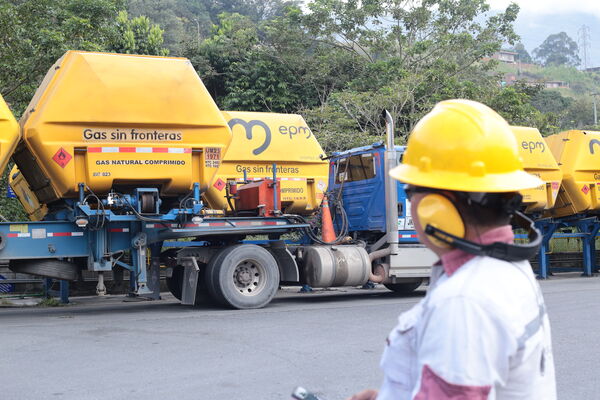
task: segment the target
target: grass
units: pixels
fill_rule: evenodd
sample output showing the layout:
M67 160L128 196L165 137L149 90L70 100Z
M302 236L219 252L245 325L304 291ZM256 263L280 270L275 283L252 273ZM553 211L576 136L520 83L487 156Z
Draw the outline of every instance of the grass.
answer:
M39 302L38 305L40 307L59 307L63 305L58 299L54 298L50 297L52 298L46 298Z
M582 252L583 250L582 240L579 238L558 238L550 240L550 252L555 253L569 252L578 253ZM600 239L596 238L596 249L600 249Z

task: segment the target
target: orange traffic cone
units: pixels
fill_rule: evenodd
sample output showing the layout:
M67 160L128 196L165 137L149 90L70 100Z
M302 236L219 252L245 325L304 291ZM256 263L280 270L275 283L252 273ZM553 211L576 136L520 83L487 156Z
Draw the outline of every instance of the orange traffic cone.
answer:
M327 243L332 243L336 241L337 236L335 232L332 220L330 209L328 203L328 199L327 195L324 195L322 203L322 240Z

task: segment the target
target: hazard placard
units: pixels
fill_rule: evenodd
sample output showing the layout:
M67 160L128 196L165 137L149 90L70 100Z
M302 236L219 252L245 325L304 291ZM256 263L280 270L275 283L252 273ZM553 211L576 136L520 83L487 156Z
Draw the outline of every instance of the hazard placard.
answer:
M213 185L217 190L222 191L226 185L224 181L220 178L218 178Z
M63 168L69 163L72 158L72 156L65 149L61 147L55 154L52 159L60 166Z
M590 190L590 189L586 183L581 189L582 193L583 192L586 196Z

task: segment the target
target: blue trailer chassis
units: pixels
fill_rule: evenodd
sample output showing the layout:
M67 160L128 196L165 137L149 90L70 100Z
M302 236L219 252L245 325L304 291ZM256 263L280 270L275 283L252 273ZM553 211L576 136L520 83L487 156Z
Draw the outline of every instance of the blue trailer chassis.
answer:
M130 271L131 292L137 295L144 295L156 292L148 288L147 264L149 249L153 258L159 255L165 241L188 238L198 238L214 245L239 240L247 235L279 235L309 226L284 217L209 217L200 215L203 208L197 183L190 197L193 202L190 208L172 209L164 214L143 215L137 211L135 197L123 196L110 204L100 198L93 206L87 203L83 184L80 188L79 201L74 201L69 209L49 214L48 220L37 222L14 222L0 223L0 259L9 261L50 259L69 260L78 258L87 260L87 269L98 272L109 271L116 265ZM128 250L131 254L131 264L122 261L120 256ZM152 189L136 189L141 193L151 193L157 190ZM109 206L120 206L116 214ZM156 196L157 210L160 200Z

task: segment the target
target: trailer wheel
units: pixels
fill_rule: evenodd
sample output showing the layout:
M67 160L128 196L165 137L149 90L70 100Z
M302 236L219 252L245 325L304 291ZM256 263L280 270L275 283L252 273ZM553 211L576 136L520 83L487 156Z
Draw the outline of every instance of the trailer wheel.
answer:
M229 247L225 249L212 258L208 265L206 273L206 281L209 292L215 300L226 306L238 309L244 309L261 308L268 304L276 294L279 286L279 271L277 263L273 256L266 250L260 246L248 244L242 244Z
M383 284L386 288L396 293L401 294L409 294L413 292L422 284L423 280L419 279L420 280L409 282L403 283L387 284Z
M173 271L171 277L166 277L166 284L171 294L181 302L182 295L184 271L184 267L180 265L173 266ZM201 272L198 276L198 283L196 289L195 304L200 304L205 303L209 300L208 295L207 287L204 274ZM200 264L201 269L203 264Z
M76 264L66 261L54 259L37 259L32 260L11 260L8 267L14 272L35 275L63 280L75 281L78 277L78 268Z

